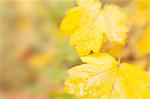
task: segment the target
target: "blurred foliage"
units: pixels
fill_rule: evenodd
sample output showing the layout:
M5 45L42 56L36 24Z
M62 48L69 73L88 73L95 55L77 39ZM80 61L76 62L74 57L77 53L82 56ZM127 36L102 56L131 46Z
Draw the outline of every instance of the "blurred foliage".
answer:
M50 91L54 92L61 89L56 89L51 87L53 85L57 86L58 84L62 89L63 83L62 85L63 81L67 75L66 70L67 66L79 62L77 54L72 50L75 50L67 45L67 40L59 33L58 29L60 20L63 16L66 10L74 5L74 1L58 0L44 0L32 1L30 0L26 1L22 1L2 0L1 3L0 12L1 38L2 43L1 44L2 48L0 51L1 55L1 59L0 70L2 71L0 79L0 84L1 90L9 91L9 89L26 91L32 93L43 93L47 95ZM65 93L62 97L68 97Z

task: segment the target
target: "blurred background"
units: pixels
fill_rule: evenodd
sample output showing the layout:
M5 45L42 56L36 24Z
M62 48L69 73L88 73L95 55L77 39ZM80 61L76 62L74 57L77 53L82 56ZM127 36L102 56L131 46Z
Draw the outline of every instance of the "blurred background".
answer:
M64 82L67 76L67 70L73 66L80 64L81 62L74 48L68 45L69 36L68 37L59 31L59 26L61 21L65 15L66 11L76 5L76 0L0 0L0 99L74 99L75 97L67 94L63 92ZM124 9L129 17L128 22L127 22L131 30L128 33L127 44L123 47L119 45L115 45L108 42L103 46L102 51L107 52L113 56L117 59L121 56L121 61L133 63L137 67L149 72L150 70L150 0L101 0L102 4L107 4L112 3L117 5Z

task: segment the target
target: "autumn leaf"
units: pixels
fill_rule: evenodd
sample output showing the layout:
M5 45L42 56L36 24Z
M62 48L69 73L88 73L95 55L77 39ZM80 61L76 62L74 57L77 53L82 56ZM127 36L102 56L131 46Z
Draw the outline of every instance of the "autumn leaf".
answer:
M130 64L124 63L118 64L118 63L114 58L107 54L103 53L98 53L100 54L93 54L83 57L81 57L81 60L86 63L72 68L68 71L69 75L69 76L65 83L65 92L72 94L75 94L77 98L82 99L146 99L150 98L150 74L146 73L146 72L141 70Z
M125 14L120 7L113 5L106 5L103 7L102 7L100 2L97 1L99 0L78 0L78 6L75 7L69 10L63 20L60 27L60 31L64 33L65 34L71 35L70 43L72 46L76 46L77 51L79 54L80 55L88 55L91 51L97 53L99 52L103 43L107 40L114 42L118 44L124 44L125 42L126 37L126 33L128 30L128 29L126 25L126 16Z

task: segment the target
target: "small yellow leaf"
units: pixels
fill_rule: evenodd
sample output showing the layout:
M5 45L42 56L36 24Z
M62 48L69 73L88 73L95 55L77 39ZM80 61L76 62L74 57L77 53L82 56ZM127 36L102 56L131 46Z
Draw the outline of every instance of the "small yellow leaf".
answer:
M126 25L126 16L122 10L122 9L114 5L105 5L102 9L101 4L101 3L96 0L79 0L78 2L78 6L73 8L68 11L66 15L61 24L60 29L63 33L66 33L71 35L70 43L72 46L76 46L77 51L79 54L80 55L87 55L92 51L96 53L98 53L100 50L103 43L108 39L109 41L121 44L124 44L125 42L126 37L126 33L128 30L127 26Z

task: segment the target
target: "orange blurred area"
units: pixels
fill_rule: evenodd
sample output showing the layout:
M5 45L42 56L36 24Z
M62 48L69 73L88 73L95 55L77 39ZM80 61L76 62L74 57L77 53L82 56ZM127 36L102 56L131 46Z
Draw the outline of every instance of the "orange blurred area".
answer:
M0 3L0 40L0 61L0 99L74 99L74 96L64 93L63 89L64 87L64 81L68 75L67 70L71 67L81 63L81 62L74 48L69 45L68 42L69 38L64 34L59 31L59 26L62 19L65 15L67 10L71 8L76 5L76 0L1 0ZM102 0L102 3L113 3L118 5L125 10L129 17L128 22L130 29L125 47L114 45L108 42L105 47L104 45L101 51L107 52L113 56L114 56L117 60L121 53L121 61L129 62L138 65L136 66L147 71L150 71L150 23L150 9L149 0L107 0L109 1Z

